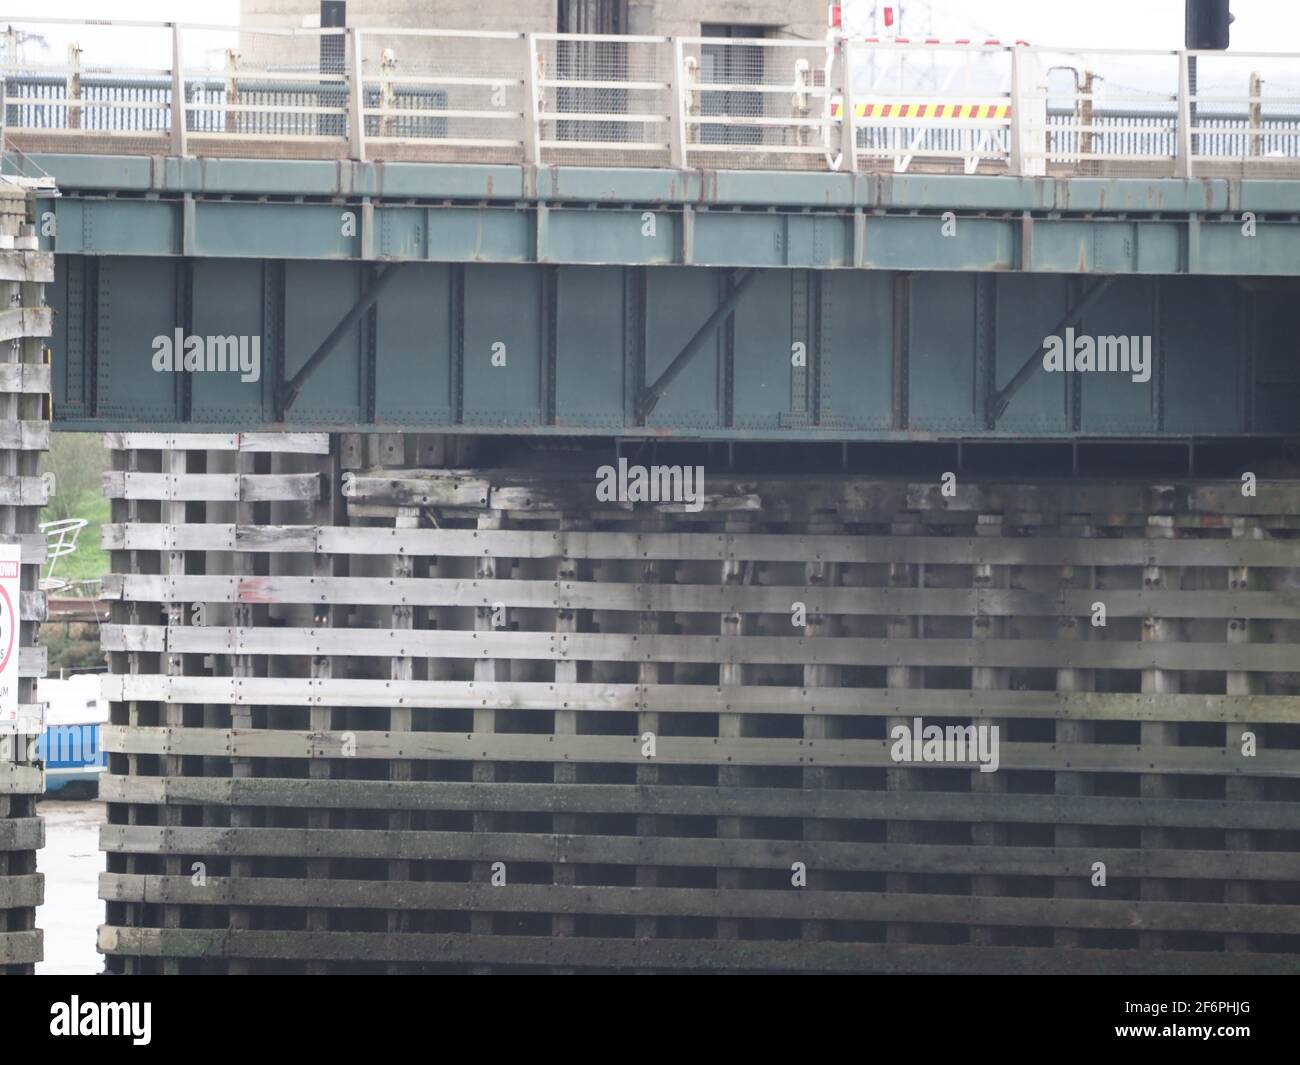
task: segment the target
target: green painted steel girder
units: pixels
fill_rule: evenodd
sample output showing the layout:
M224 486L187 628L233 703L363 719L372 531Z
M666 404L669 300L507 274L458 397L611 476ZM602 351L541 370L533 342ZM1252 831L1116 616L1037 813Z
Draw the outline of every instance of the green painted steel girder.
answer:
M1294 214L1299 206L1296 180L1213 178L1198 179L1077 177L1025 178L992 175L852 174L822 172L720 171L621 168L533 167L499 164L451 164L47 154L34 154L30 161L53 176L65 192L171 196L306 197L359 201L363 199L495 202L686 204L830 209L901 210L1217 213L1246 211Z
M537 263L643 266L698 265L724 267L986 271L1061 273L1300 276L1300 217L1256 216L1249 225L1238 215L1162 217L978 214L824 210L752 210L722 207L615 205L310 203L270 201L127 199L68 196L42 204L55 220L42 239L44 247L65 254L386 261Z
M53 310L54 421L66 429L154 428L232 430L279 427L697 437L710 439L883 440L1227 436L1300 433L1300 369L1293 340L1300 330L1300 284L1283 279L1116 275L1086 310L1084 327L1097 336L1150 337L1153 363L1144 381L1123 373L1026 373L1025 360L1098 282L1090 277L1048 274L930 271L769 269L749 271L743 291L729 302L733 271L712 268L421 262L390 263L374 306L363 309L375 267L363 262L162 256L59 255L48 297ZM248 379L228 369L155 370L155 342L181 329L186 336L257 339L261 363ZM1014 400L990 427L988 407L1018 379ZM675 365L652 411L637 401ZM297 400L281 415L277 401L290 381L299 385ZM726 327L701 329L722 307L730 315ZM310 374L301 371L323 349Z

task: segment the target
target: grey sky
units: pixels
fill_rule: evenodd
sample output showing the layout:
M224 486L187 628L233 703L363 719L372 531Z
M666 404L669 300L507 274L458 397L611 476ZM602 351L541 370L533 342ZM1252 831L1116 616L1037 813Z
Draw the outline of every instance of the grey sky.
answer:
M1023 38L1036 45L1080 47L1123 47L1149 49L1175 49L1183 45L1183 0L921 0L902 0L902 27L905 32L957 37L976 32L1003 38ZM239 0L6 0L0 18L28 16L169 20L232 24L238 21ZM1236 20L1232 28L1233 50L1300 51L1300 4L1290 0L1233 0L1232 7ZM511 0L482 0L486 7L508 7ZM873 0L847 0L870 6Z
M908 35L932 35L944 38L987 35L1005 41L1021 39L1038 46L1078 49L1103 48L1174 50L1182 47L1184 7L1182 0L902 0L901 30ZM0 23L8 16L158 20L233 25L239 21L239 0L4 0ZM170 62L170 38L164 31L46 27L39 28L50 46L48 58L27 53L29 61L61 63L67 42L74 40L83 47L84 64L165 68ZM1300 52L1300 4L1292 0L1233 0L1232 52ZM1201 92L1243 93L1250 74L1257 71L1265 80L1267 95L1300 96L1300 62L1287 59L1235 60L1217 56L1201 64ZM1101 77L1100 91L1121 95L1128 89L1168 92L1176 86L1176 67L1155 57L1100 57L1081 64L1069 57L1044 56L1044 66L1087 66ZM191 34L186 41L185 68L221 69L226 48L238 45L234 34ZM511 0L481 0L487 8L508 9ZM885 0L843 0L869 10Z

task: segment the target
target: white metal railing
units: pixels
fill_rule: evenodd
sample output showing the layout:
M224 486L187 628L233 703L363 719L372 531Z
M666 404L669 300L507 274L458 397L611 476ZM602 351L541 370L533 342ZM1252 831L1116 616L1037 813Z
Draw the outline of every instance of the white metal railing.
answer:
M939 43L833 37L821 42L768 38L657 37L407 29L275 29L128 21L10 20L0 16L0 117L11 144L29 152L92 152L640 166L962 173L1215 175L1256 173L1300 178L1300 55L1053 49L990 43Z

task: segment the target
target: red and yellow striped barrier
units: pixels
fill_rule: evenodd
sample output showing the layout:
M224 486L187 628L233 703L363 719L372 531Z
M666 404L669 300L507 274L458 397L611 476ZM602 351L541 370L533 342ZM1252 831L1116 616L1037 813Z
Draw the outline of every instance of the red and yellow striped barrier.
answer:
M994 104L982 104L894 103L858 103L854 108L856 118L935 119L1007 120L1012 115L1010 103ZM839 118L842 110L842 102L834 101L831 106L832 117Z

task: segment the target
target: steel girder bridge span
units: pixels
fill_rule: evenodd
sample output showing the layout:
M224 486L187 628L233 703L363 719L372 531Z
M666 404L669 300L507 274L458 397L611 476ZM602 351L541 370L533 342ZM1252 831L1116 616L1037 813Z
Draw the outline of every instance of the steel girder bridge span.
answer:
M976 49L1006 80L957 87L990 112L938 124L855 91L852 43L833 44L824 71L785 41L751 84L710 90L703 42L511 35L501 115L485 119L427 35L396 80L363 31L341 31L338 70L270 77L332 33L243 34L242 65L213 74L187 66L184 27L163 27L172 66L113 97L87 73L47 84L23 63L7 68L5 112L20 167L53 176L32 217L56 270L45 292L51 366L7 375L8 387L51 390L55 428L107 432L109 697L104 951L113 972L561 969L1293 972L1300 925L1295 582L1300 489L1257 468L1258 484L1160 475L1132 457L1138 444L1217 441L1248 466L1299 430L1300 211L1291 120L1250 81L1193 109L1183 53L1158 59L1174 73L1168 108L1118 112L1034 79L1051 64L1021 49ZM636 506L593 498L596 465L656 451L706 465L702 505ZM889 741L920 718L1000 732L999 770L896 759ZM1034 453L1093 441L1119 447L1118 477L1027 477ZM1129 340L1129 371L1049 370L1052 340ZM933 446L1021 445L993 479L934 461ZM4 487L28 505L40 487L27 476ZM740 470L736 449L779 443Z

